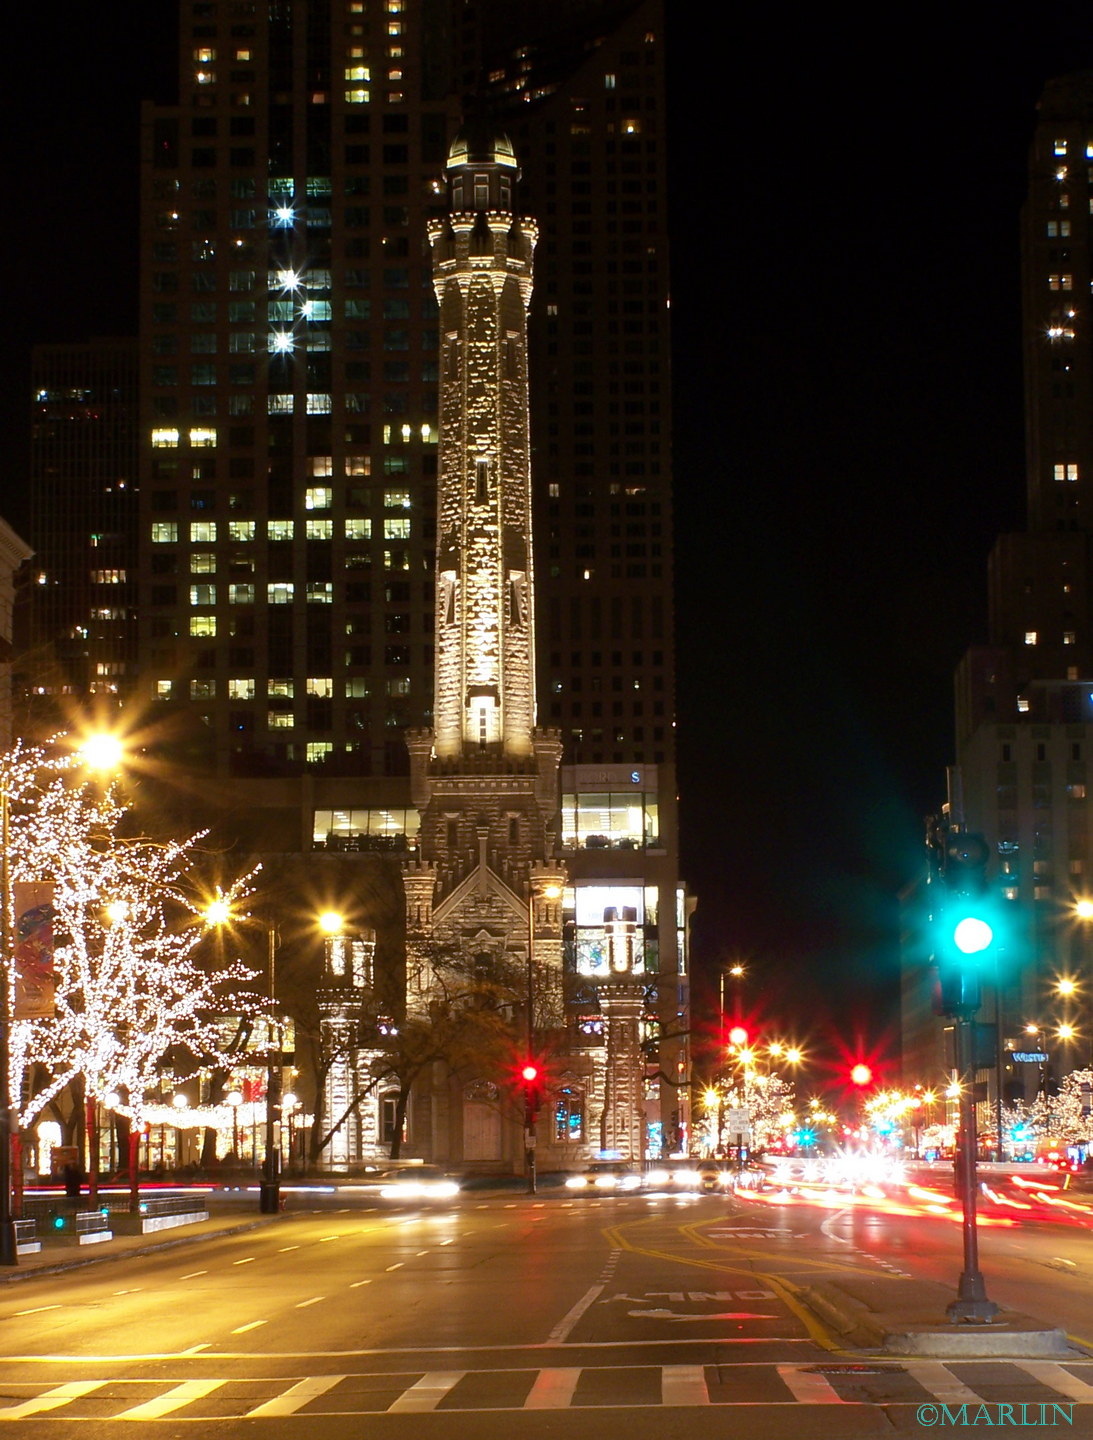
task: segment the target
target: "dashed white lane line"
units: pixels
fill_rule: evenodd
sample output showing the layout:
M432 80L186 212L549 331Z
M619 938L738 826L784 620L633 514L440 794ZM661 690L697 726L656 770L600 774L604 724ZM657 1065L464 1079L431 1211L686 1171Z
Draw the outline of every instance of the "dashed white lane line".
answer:
M242 1334L265 1325L267 1321L263 1319L251 1322L238 1327L233 1328L230 1333L235 1334Z
M280 1247L279 1253L285 1253L299 1249L299 1245L288 1245L290 1246Z
M373 1282L371 1277L350 1284L349 1288L358 1288Z
M179 1277L180 1280L187 1280L191 1278L195 1278L207 1274L208 1270L198 1270L200 1271L190 1272Z
M297 1303L295 1308L307 1308L317 1303L326 1298L325 1296L316 1296L302 1302Z
M60 1304L51 1304L13 1312L15 1316L25 1316L46 1311L62 1308Z
M420 1257L428 1254L431 1252L428 1250L423 1250L416 1253L416 1257Z
M251 1256L232 1262L234 1266L240 1266L249 1263L253 1263L256 1257Z
M112 1292L114 1296L122 1296L135 1293L139 1293L144 1287L135 1287L128 1289L124 1289Z
M324 1243L342 1238L341 1233L320 1237L319 1243Z
M387 1267L386 1266L386 1271L389 1272L402 1268L405 1262L398 1262Z

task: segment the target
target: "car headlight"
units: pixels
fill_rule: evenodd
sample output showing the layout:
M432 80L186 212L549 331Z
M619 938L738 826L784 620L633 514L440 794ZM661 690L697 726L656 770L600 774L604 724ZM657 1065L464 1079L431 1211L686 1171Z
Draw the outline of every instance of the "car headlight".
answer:
M574 1175L567 1178L565 1184L568 1189L581 1189L586 1188L588 1181L583 1175Z
M595 1178L594 1183L596 1187L604 1189L616 1187L616 1177L612 1175L600 1175Z
M440 1181L431 1187L431 1193L440 1198L449 1198L459 1193L460 1188L457 1182L451 1181Z
M640 1187L641 1181L640 1175L627 1175L620 1178L618 1182L620 1188L627 1190L632 1190Z
M668 1184L671 1178L670 1173L665 1170L659 1169L647 1172L646 1177L647 1182L652 1185L662 1186Z

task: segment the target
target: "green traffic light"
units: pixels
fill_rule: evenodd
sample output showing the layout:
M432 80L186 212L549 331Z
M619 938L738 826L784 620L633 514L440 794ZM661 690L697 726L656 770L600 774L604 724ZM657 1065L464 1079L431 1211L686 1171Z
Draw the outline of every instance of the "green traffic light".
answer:
M968 955L981 953L989 948L994 938L992 927L984 920L978 917L966 917L957 923L953 931L953 943L961 953Z

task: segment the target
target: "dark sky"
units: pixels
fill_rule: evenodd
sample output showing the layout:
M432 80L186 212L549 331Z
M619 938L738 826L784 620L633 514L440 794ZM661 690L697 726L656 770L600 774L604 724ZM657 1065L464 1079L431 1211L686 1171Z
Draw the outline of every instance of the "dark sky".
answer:
M940 802L952 746L952 670L964 646L985 636L985 559L994 534L1024 522L1017 225L1036 99L1047 77L1093 66L1093 15L1083 3L822 8L732 18L727 36L695 45L694 9L670 2L672 171L681 776L685 876L700 899L694 939L700 975L737 953L751 962L752 1003L785 1027L811 1013L822 1041L825 1015L881 1044L896 993L896 892L921 862L921 817ZM5 515L21 524L30 344L135 329L138 103L171 95L175 6L149 0L124 9L124 24L104 29L102 7L42 8L23 17L25 54L50 55L5 142L7 298L0 410Z

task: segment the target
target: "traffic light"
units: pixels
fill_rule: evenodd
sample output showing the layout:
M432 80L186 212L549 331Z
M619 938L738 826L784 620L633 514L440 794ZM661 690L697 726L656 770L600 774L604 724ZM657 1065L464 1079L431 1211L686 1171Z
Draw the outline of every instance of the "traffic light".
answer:
M521 1067L519 1072L524 1094L526 1120L529 1125L533 1124L540 1108L542 1096L542 1072L540 1067L534 1060L528 1060Z
M938 970L933 1009L939 1014L950 1017L971 1017L980 1007L980 963L996 946L996 918L986 876L990 850L982 835L959 832L945 835L940 859L938 896L934 908L934 962Z
M873 1074L870 1066L864 1063L857 1063L853 1067L850 1073L850 1078L853 1084L860 1087L868 1086L872 1082Z

